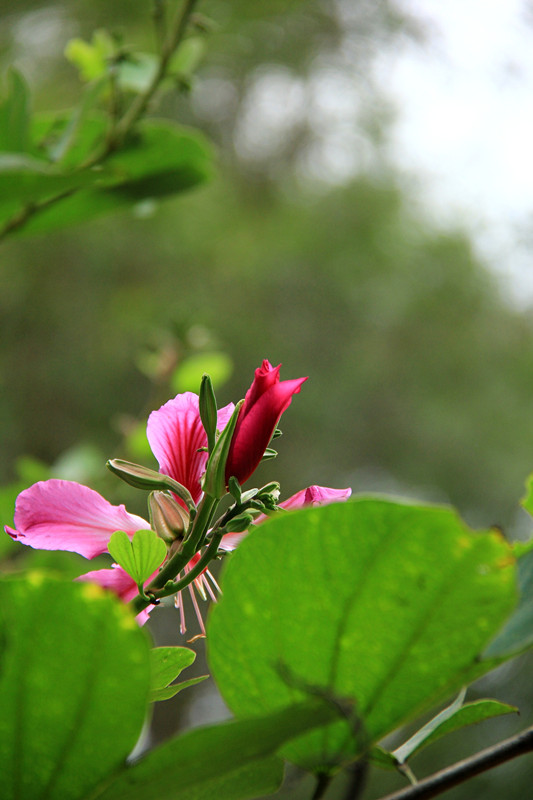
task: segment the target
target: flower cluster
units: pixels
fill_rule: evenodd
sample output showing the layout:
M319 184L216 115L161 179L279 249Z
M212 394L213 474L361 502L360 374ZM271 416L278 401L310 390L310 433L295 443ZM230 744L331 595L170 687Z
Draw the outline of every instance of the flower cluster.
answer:
M202 633L204 628L194 589L205 600L208 595L214 600L218 587L208 568L210 560L235 548L251 528L279 509L292 509L347 499L352 490L310 486L278 504L279 484L273 483L259 489L241 491L241 485L250 478L263 458L274 454L268 446L275 435L280 418L307 378L279 381L280 366L273 368L267 360L255 371L255 377L243 401L236 408L232 403L218 410L209 379L203 381L200 396L190 392L180 394L149 415L147 427L148 442L159 464L159 473L140 466L116 460L107 465L128 483L152 490L149 499L150 521L128 512L123 505L114 506L92 489L72 481L53 479L36 483L17 497L13 528L6 527L6 532L19 542L37 549L74 551L89 559L107 553L113 532L124 531L131 541L137 531L154 530L167 544L167 554L159 568L141 585L118 564L83 574L78 580L95 582L117 594L125 602L132 602L141 624L161 598L173 594L181 615L181 632L185 631L182 590L188 587ZM236 501L214 522L219 497L228 490ZM215 486L223 486L222 492L214 491Z

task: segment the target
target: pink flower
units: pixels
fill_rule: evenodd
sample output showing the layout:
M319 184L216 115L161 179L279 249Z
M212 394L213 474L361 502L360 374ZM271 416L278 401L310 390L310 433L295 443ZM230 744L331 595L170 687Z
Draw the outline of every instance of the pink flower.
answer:
M150 528L150 524L140 517L127 512L124 505L114 506L92 489L72 481L52 479L36 483L20 493L16 501L14 519L15 529L6 526L6 531L13 539L37 549L73 551L91 559L106 552L111 533L123 529L131 538L137 530Z
M226 464L226 482L232 475L242 484L251 476L259 464L274 432L281 415L290 405L293 395L300 392L301 386L307 379L306 377L292 380L280 381L279 376L280 364L274 369L268 360L264 360L262 366L255 371L255 378L245 397L245 401L239 413Z
M201 479L206 467L208 453L202 449L207 447L207 438L199 412L199 397L191 391L178 395L149 416L147 426L147 435L150 446L159 463L160 472L169 476L187 488L196 504L202 496ZM234 408L232 403L218 411L218 429L222 430L229 420ZM175 498L183 505L181 499Z
M309 506L314 506L325 505L334 502L346 501L350 496L352 492L351 488L343 489L335 489L313 485L305 489L301 490L278 505L285 510L293 510ZM229 533L223 536L220 546L221 550L230 551L235 549L244 537L248 535L248 531L236 533ZM255 519L255 524L260 524L270 517L266 515L262 514Z

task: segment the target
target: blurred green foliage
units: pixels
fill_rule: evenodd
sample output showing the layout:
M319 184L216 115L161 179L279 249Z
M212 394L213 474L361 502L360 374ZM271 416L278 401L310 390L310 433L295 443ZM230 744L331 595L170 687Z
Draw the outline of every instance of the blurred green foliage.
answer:
M207 51L189 92L184 84L163 99L157 115L201 129L217 146L218 176L208 184L176 199L142 203L129 210L53 232L5 241L0 261L0 395L1 481L11 483L0 496L1 521L10 525L14 496L36 477L21 473L19 457L27 454L60 475L92 484L111 479L116 502L128 502L128 489L103 472L105 460L116 455L151 462L144 433L146 415L183 387L191 390L191 365L204 354L218 356L220 405L242 396L263 357L283 364L282 377L311 376L284 419L279 459L261 466L258 480L280 478L284 497L310 483L389 491L453 502L473 524L514 526L523 483L533 466L533 321L530 312L510 308L463 230L437 229L418 206L415 186L388 161L386 143L393 112L375 87L370 64L382 49L423 34L423 24L400 14L395 3L355 2L207 0L199 4ZM69 38L90 40L95 30L104 28L146 50L154 48L149 2L81 0L77 3L1 0L0 58L3 71L14 62L31 86L36 112L69 108L79 97L78 71L62 56ZM313 95L317 80L340 75L358 99L351 152L359 169L328 177L328 153L337 154L337 138L327 139L336 124ZM278 127L264 124L272 115Z

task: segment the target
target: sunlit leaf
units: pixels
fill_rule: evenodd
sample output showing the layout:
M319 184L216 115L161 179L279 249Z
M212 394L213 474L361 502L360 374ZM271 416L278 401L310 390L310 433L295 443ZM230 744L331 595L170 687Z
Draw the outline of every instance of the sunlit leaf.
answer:
M360 498L351 502L286 513L264 523L242 542L227 566L222 580L223 596L212 612L208 627L209 664L228 706L239 718L289 704L312 687L355 698L356 706L352 727L358 732L357 747L366 749L416 714L445 698L495 663L478 663L479 654L510 613L516 601L515 568L510 546L495 532L471 532L451 509L398 503L383 499ZM286 750L287 756L299 763L314 768L353 754L354 741L348 743L345 724L306 737Z
M166 556L167 550L166 546L162 539L152 530L138 530L131 541L125 531L116 531L111 535L108 545L109 552L117 563L131 576L138 585L142 585L154 572L161 564Z
M59 581L34 572L27 579L17 578L0 582L0 638L4 645L1 657L0 684L0 764L3 800L34 800L45 796L49 800L76 800L85 796L93 786L121 765L135 744L144 721L149 683L149 647L145 633L138 626L128 608L95 585Z
M230 357L224 352L211 351L193 355L183 360L172 375L171 385L173 390L177 393L188 391L198 392L203 373L209 374L215 388L221 387L231 376L233 369L233 363Z

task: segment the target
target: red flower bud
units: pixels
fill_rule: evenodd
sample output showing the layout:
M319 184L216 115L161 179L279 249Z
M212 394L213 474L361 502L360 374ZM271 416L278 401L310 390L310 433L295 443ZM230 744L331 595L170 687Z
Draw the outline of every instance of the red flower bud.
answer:
M251 476L259 464L276 428L278 422L282 414L290 405L293 395L300 392L301 385L306 381L308 377L283 381L279 380L280 364L274 369L268 360L264 360L262 366L255 371L255 378L245 397L244 403L240 410L227 459L225 473L226 483L232 475L242 484Z

